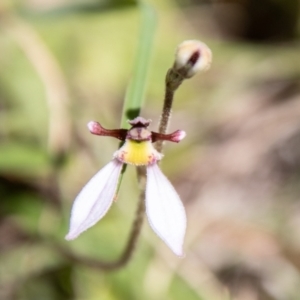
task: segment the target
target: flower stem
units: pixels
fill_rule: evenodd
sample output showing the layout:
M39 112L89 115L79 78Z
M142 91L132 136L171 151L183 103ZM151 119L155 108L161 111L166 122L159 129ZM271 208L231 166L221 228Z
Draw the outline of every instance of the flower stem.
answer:
M119 268L125 265L129 261L133 254L140 234L144 218L145 206L145 190L142 190L140 194L137 209L135 215L135 217L131 230L127 243L127 244L119 260L115 263L115 268Z
M175 92L177 89L181 84L185 78L183 73L179 72L172 67L173 68L169 69L166 75L165 84L165 94L164 101L161 118L160 120L158 132L164 134L166 134L170 121L171 115L174 96ZM155 145L155 147L158 152L162 152L164 140L158 140Z
M111 261L106 261L94 259L77 255L73 253L67 249L59 245L53 244L54 248L62 255L67 259L73 262L87 266L92 268L110 271L116 270L121 268L125 266L130 260L134 252L137 242L142 226L144 217L145 205L145 190L142 190L140 194L137 208L134 221L132 225L131 231L127 240L127 243L124 250L118 259Z

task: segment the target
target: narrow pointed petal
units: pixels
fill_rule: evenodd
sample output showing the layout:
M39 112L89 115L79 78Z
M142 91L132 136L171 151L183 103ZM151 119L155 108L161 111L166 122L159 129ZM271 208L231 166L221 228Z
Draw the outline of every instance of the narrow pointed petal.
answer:
M146 212L150 225L155 232L171 249L177 256L183 256L183 250L182 250L186 226L186 216L184 207L177 193L169 181L161 171L157 164L152 164L147 167L147 175L146 200Z
M121 170L123 164L117 160L114 159L98 172L84 187L76 198L73 205L71 213L70 228L69 232L65 238L71 240L76 238L84 231L92 226L104 216L112 204L115 194Z
M106 129L99 123L94 121L90 121L87 125L88 128L91 133L96 135L103 136L110 136L118 139L123 141L127 138L126 137L128 130L124 129L117 129L109 130L111 129Z
M179 142L183 139L184 139L186 135L185 131L179 130L176 131L170 134L164 134L155 132L151 132L152 134L152 142L155 142L159 140L174 142L178 143Z

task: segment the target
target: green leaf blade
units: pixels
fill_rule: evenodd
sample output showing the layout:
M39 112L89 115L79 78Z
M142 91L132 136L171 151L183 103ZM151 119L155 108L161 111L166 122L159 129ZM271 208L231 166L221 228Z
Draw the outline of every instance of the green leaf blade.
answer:
M123 109L121 124L121 128L128 128L127 120L133 119L139 115L144 101L145 90L147 85L147 76L149 72L151 56L153 46L155 30L156 26L156 14L154 9L150 5L143 3L139 4L142 16L142 23L140 37L140 41L138 47L137 56L135 62L133 76L127 90L125 99Z

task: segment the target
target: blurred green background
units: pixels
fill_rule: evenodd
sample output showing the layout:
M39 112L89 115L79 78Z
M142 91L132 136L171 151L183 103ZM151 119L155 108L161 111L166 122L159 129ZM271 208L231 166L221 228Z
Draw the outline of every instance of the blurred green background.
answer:
M153 119L152 130L156 130L161 110L164 91L164 77L173 60L175 47L185 39L200 39L212 48L214 59L209 71L183 83L176 95L170 130L183 129L188 135L179 145L167 145L161 167L181 196L187 210L188 222L184 259L177 258L152 231L146 221L135 253L128 265L118 271L108 272L77 259L81 257L110 262L119 256L126 242L137 203L138 189L134 167L128 168L123 180L118 200L103 220L73 242L65 241L72 201L89 178L110 160L118 145L118 141L91 135L86 128L87 121L94 120L109 128L117 128L120 123L125 92L131 77L139 39L141 20L137 3L132 0L51 0L1 0L0 5L0 299L45 300L51 299L114 300L152 299L165 300L193 299L282 300L300 300L300 80L299 4L297 0L204 1L196 0L148 0L156 11L158 21L145 101L141 116Z

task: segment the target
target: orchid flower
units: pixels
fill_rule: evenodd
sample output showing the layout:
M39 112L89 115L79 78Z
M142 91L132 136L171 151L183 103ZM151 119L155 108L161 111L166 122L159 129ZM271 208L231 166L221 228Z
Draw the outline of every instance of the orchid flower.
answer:
M138 117L128 122L132 126L129 130L123 129L108 130L104 128L97 122L92 121L88 123L88 127L91 133L97 135L114 137L124 142L123 146L113 154L113 160L109 163L97 173L92 178L83 188L76 198L71 211L70 230L66 237L67 240L72 240L78 237L81 233L89 228L103 218L111 206L116 195L117 188L123 164L131 164L137 166L146 166L147 170L147 178L145 198L146 212L150 225L157 235L170 247L173 252L179 256L183 255L183 243L186 227L186 217L184 207L177 193L169 181L160 170L157 162L162 159L163 155L156 150L152 144L158 140L178 142L186 136L184 131L178 130L170 134L163 134L152 132L147 129L151 121Z

